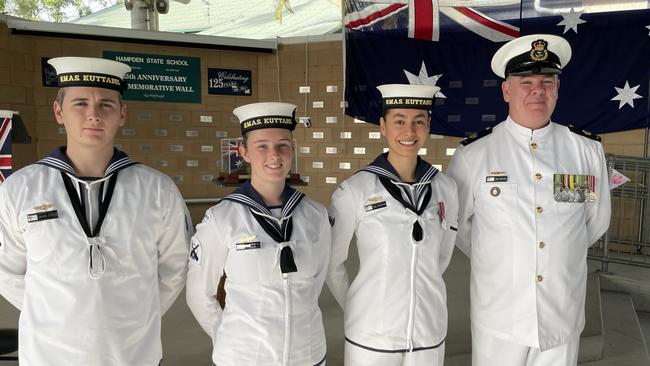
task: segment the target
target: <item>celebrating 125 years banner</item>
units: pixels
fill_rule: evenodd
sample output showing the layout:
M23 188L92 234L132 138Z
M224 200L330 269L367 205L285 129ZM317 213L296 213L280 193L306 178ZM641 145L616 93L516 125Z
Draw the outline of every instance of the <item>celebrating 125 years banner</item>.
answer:
M219 69L213 68L208 68L208 94L237 95L252 96L252 79L250 70Z
M170 56L109 51L103 51L103 58L119 61L131 66L132 71L125 76L129 86L124 95L125 100L151 101L185 103L201 103L200 59L195 57Z

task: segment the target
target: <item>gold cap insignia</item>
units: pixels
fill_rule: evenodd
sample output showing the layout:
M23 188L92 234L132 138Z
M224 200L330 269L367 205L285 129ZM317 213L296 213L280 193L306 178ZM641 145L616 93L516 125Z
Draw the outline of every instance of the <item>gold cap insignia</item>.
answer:
M54 207L54 205L53 203L49 203L47 204L40 205L38 206L34 206L33 209L35 211L44 211L46 210Z
M532 48L530 52L530 56L531 60L536 61L545 61L548 57L547 42L541 39L537 40L532 43Z
M254 241L257 239L255 235L250 235L252 236L248 236L240 238L239 243L244 243Z

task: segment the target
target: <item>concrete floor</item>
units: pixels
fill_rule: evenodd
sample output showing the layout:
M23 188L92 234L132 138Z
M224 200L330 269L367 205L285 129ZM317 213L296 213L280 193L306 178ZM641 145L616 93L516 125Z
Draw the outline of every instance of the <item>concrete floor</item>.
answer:
M163 319L164 366L204 365L210 366L211 344L210 340L197 324L186 305L183 293ZM448 292L449 330L447 345L447 358L455 360L450 365L470 365L462 355L471 349L469 330L469 262L463 254L456 250L451 264L445 275ZM339 366L343 364L343 313L328 290L324 288L320 301L326 328L328 351L327 366ZM601 366L610 365L622 366L626 365L635 366L645 365L626 353L626 344L629 344L629 337L622 332L612 334L614 341L609 341L605 351L612 356L611 360L605 359L597 363L585 365ZM16 327L18 312L0 297L0 328ZM625 267L614 267L613 272L622 271L629 275L647 279L647 274L650 270ZM355 273L359 265L355 247L352 245L348 264L351 274ZM650 335L650 315L641 312L639 320L646 336ZM616 300L609 311L617 313ZM15 365L16 363L0 361L0 365ZM597 263L590 263L590 267L597 267Z

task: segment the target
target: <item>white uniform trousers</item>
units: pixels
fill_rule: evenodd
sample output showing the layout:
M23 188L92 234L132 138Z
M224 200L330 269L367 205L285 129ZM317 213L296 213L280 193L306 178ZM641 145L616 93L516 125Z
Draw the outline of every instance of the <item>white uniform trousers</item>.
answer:
M569 342L547 350L542 352L537 348L519 344L498 338L476 326L472 326L472 366L577 366L579 343L579 335L571 338Z
M347 366L443 366L444 362L445 347L444 343L434 349L430 349L411 352L401 352L393 353L372 351L346 342L345 347L344 365Z

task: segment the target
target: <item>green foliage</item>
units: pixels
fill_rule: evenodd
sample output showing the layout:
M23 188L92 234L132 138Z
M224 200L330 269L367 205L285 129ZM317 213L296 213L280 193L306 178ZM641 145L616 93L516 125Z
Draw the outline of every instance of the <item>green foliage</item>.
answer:
M123 2L123 0L0 0L0 11L9 15L31 20L42 20L56 22L63 22L69 19L83 16L92 13L92 9L104 8L115 4Z

